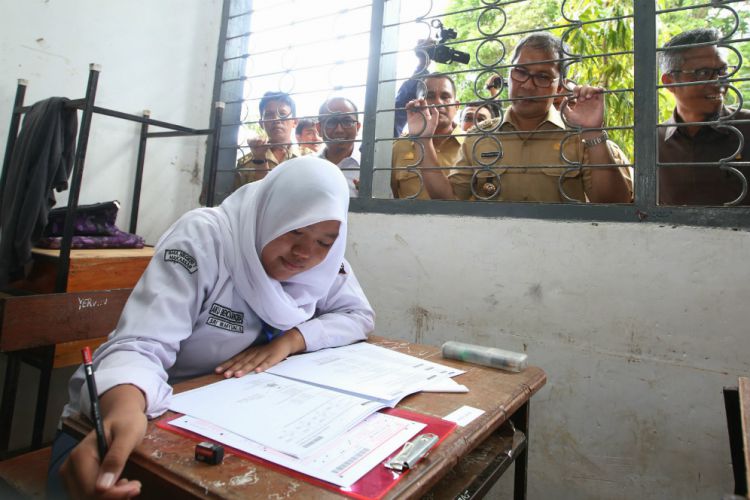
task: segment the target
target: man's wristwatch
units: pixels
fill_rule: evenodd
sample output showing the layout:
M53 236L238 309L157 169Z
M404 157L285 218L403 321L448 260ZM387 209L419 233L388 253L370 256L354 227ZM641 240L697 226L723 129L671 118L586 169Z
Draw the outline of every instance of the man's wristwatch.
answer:
M606 130L602 130L600 135L592 139L582 139L582 143L586 149L596 146L605 142L609 139L608 134Z
M252 159L251 162L252 163L256 165L261 165L265 164L267 160L265 159Z

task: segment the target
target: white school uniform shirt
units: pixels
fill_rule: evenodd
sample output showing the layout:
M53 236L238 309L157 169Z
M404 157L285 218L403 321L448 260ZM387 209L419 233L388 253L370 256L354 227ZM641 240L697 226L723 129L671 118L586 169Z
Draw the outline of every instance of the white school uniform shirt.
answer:
M253 344L267 341L261 318L242 296L248 285L247 275L234 272L238 267L231 264L237 249L226 242L227 228L216 215L218 209L198 209L188 213L175 223L156 246L154 256L129 298L116 328L93 356L99 395L120 384L134 384L146 397L146 415L152 419L167 410L172 392L170 383L212 372L217 366ZM329 269L337 262L331 284L310 303L299 307L307 319L295 324L305 339L307 351L348 344L364 339L373 328L374 314L350 266L343 258L343 249L336 246L345 243L345 213L339 239L329 253L333 261L323 260ZM63 418L76 412L90 413L90 404L83 370L80 366L69 383L70 400L63 413ZM276 167L287 175L274 175L279 189L306 189L323 162L313 158L314 168L307 171L297 167L295 173L304 173L298 181L289 180L288 168ZM316 272L317 266L298 275L298 284L280 284L263 274L267 282L283 292L305 283L306 273ZM268 202L258 210L276 215L284 210ZM304 303L313 292L304 288L295 303ZM265 180L240 188L238 199L256 188L250 187ZM282 308L265 314L271 319L275 313L291 314ZM277 229L264 238L269 241L277 236ZM338 196L345 196L344 178ZM273 309L277 304L265 304L264 310ZM294 203L288 200L280 200L287 205Z
M360 152L355 143L355 147L354 147L351 155L341 160L337 165L341 170L347 180L350 197L358 197L358 190L355 185L354 180L358 181L360 174L359 170L360 166ZM327 147L324 147L318 155L320 157L327 160L326 153Z

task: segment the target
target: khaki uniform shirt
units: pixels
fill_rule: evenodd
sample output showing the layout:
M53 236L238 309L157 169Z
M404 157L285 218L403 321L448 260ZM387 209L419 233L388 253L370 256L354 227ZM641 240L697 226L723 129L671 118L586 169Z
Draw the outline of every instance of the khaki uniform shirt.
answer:
M243 156L238 160L235 172L234 189L250 182L256 181L260 179L259 172L266 172L265 167L267 165L269 170L273 169L280 163L276 158L270 147L266 152L266 157L267 163L266 165L256 165L252 163L253 155L251 152ZM301 156L300 150L297 145L293 144L285 149L285 156L283 161Z
M483 123L482 130L490 130L508 134L495 134L467 136L461 149L462 153L457 165L449 177L455 195L460 199L490 199L494 201L515 201L558 202L568 201L560 192L559 183L562 178L562 188L569 197L585 203L592 188L592 169L582 168L576 164L586 165L589 161L587 151L583 146L580 136L572 134L566 129L559 112L551 107L546 119L538 126L535 133L514 133L517 129L512 120L509 108L500 122L500 117ZM617 165L630 163L616 143L608 141L607 145ZM620 173L627 180L632 197L632 181L628 167L619 167ZM569 165L561 157L561 149L566 159L575 164ZM472 177L476 195L471 191ZM482 132L474 127L469 133Z
M421 164L423 153L422 148L416 143L418 139L411 139L406 135L394 142L392 153L392 161L391 184L395 197L400 198L414 197L418 199L431 199L416 171L408 171L407 168ZM460 156L461 146L464 136L458 135L464 132L456 125L450 137L445 138L437 151L438 167L450 167L456 164ZM444 170L443 174L448 176L449 170Z

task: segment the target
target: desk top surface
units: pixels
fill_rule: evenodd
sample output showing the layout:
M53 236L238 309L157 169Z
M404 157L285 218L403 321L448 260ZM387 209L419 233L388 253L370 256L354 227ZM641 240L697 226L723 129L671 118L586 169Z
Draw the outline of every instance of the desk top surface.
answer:
M442 359L439 348L371 336L370 341L375 344L443 364L459 367L467 372L454 379L470 388L469 393L417 393L402 400L398 407L438 417L442 417L465 405L484 410L482 415L465 427L459 427L388 493L385 498L414 498L423 494L455 465L459 457L467 454L499 427L535 393L546 383L546 376L540 368L530 367L520 373L511 373L452 360ZM188 492L198 496L210 495L225 498L265 498L278 497L297 499L339 498L343 496L240 457L229 455L220 466L209 466L195 461L193 456L195 442L174 433L157 428L151 421L145 438L131 457L133 464L154 474L177 494ZM176 385L175 392L187 390L220 380L219 376L209 375ZM144 493L148 495L149 485L144 483ZM172 418L175 414L168 412L163 418Z
M129 259L136 258L141 258L150 259L154 254L154 247L150 246L145 246L142 248L118 248L96 249L71 249L70 254L71 260L82 259L106 259L125 258ZM59 257L60 253L60 249L47 249L34 247L31 252L37 255L55 258Z

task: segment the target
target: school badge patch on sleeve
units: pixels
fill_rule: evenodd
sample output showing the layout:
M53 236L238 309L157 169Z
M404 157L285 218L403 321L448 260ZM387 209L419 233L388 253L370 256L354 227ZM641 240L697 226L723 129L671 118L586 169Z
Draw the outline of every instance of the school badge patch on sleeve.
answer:
M209 317L206 324L212 326L235 333L244 333L244 329L243 325L244 319L244 312L235 311L217 303L213 303L209 312Z
M164 256L164 261L177 263L183 267L191 274L195 273L198 269L198 267L196 259L185 251L177 249L165 249Z

